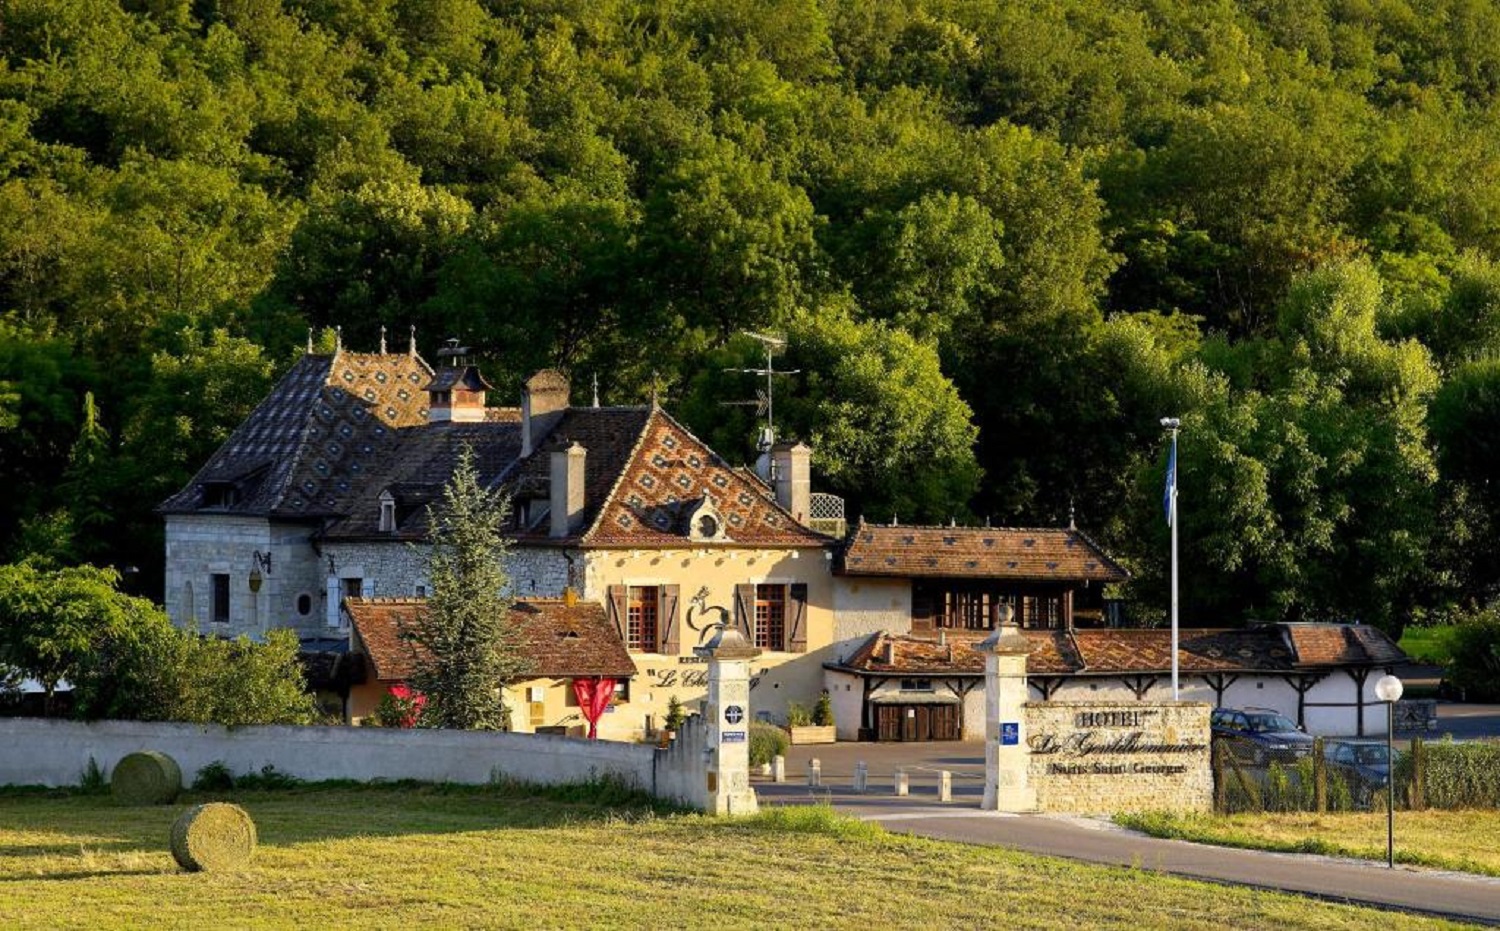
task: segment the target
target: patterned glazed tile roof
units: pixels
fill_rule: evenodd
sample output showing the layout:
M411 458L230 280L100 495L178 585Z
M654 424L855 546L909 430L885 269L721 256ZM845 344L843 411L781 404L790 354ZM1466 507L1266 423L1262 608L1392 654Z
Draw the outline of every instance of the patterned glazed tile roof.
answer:
M550 503L550 456L552 449L575 441L585 449L584 513L576 536L553 539L542 508L529 508L530 526L512 531L522 543L644 547L681 546L689 542L687 514L706 501L720 514L725 543L764 546L822 546L832 541L798 523L776 503L773 491L752 474L729 466L674 419L656 407L565 407L533 441L533 452L523 458L520 408L487 408L483 422L427 422L427 386L469 378L478 384L478 371L448 368L437 376L416 355L340 353L329 356L308 355L299 360L187 487L161 505L163 513L217 513L319 519L326 538L419 540L428 534L426 506L441 494L465 445L474 447L481 483L509 490L517 504ZM396 529L381 530L381 498L388 493L396 502ZM553 371L530 384L566 393L566 380Z
M1333 665L1384 665L1406 657L1379 629L1358 626L1284 624L1235 629L1196 629L1179 631L1179 669L1187 673L1237 672L1288 673ZM1023 630L1034 650L1028 657L1028 672L1033 675L1113 675L1170 672L1171 630L1155 629L1083 629L1071 631ZM929 638L877 633L866 640L846 661L830 666L868 674L907 675L983 675L983 655L975 648L984 634L951 633L944 644ZM1291 641L1298 638L1331 647L1334 641L1359 644L1341 651L1294 652Z
M683 519L690 509L706 499L718 513L728 543L768 546L816 546L830 543L830 539L801 525L777 503L773 492L766 484L725 462L677 421L660 409L652 409L646 426L599 513L583 536L585 544L646 547L683 546L689 535Z
M1124 580L1129 575L1085 535L1074 529L1031 529L874 525L861 520L851 535L838 567L844 575L1082 581L1111 582Z
M427 422L427 396L422 389L433 375L424 361L412 354L368 354L339 351L331 355L304 355L183 489L160 506L163 513L208 512L264 516L311 517L340 513L396 443L399 430Z
M510 616L520 628L526 652L533 662L528 678L605 676L627 679L635 674L634 664L601 605L583 601L569 606L561 600L536 599L515 603ZM371 598L350 598L343 603L369 659L377 681L399 681L409 679L422 649L403 637L401 631L415 629L426 621L426 599Z

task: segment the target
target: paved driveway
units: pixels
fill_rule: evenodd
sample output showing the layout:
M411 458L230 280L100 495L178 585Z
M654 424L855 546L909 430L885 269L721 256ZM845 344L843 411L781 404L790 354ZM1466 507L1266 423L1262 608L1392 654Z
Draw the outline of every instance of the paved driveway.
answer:
M983 790L983 743L905 744L850 743L791 748L786 784L756 778L755 786L763 805L826 803L859 818L883 824L892 831L961 842L999 846L1096 863L1127 866L1213 881L1293 892L1331 900L1405 910L1500 925L1500 879L1402 867L1391 871L1382 864L1326 857L1231 849L1147 837L1096 819L1033 815L1002 815L978 810ZM943 769L953 774L953 801L945 804L936 801L937 773ZM856 762L867 763L870 791L860 796L849 791ZM892 794L892 776L898 767L909 772L911 797L899 798ZM819 759L824 787L810 790L806 777L808 760Z

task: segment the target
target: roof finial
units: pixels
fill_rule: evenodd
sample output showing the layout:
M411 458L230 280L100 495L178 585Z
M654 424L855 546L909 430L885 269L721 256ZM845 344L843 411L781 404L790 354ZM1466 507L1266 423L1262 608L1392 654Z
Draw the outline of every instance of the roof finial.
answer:
M899 524L897 514L893 512L891 520L891 526L898 526Z
M1073 499L1070 496L1069 509L1069 530L1076 530L1076 518L1074 503Z
M342 351L342 325L335 327L335 353Z
M409 350L409 354L414 357L417 355L416 328L413 323L410 327Z
M659 374L657 370L653 369L651 381L651 405L653 409L659 406L658 396Z
M312 354L314 350L314 328L310 326L308 328L306 350L307 354Z
M386 334L387 330L385 325L380 326L380 334L379 353L384 356L387 352L387 347Z
M597 371L592 375L592 406L596 409L600 407Z

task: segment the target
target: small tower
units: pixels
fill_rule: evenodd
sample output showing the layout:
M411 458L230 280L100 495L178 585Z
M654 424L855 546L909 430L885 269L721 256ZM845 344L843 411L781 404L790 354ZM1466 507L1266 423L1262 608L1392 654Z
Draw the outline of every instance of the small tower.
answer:
M468 347L459 347L457 339L449 339L447 347L438 352L439 357L448 359L448 365L439 369L425 389L429 395L429 423L452 422L472 423L485 421L486 392L493 387L482 377L476 367L467 363L466 357L470 351Z

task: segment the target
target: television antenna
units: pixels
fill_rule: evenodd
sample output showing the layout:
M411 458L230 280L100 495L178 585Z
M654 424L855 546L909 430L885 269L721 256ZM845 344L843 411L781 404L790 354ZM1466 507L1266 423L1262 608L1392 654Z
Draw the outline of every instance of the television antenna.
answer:
M766 421L756 447L764 454L768 454L775 441L774 418L774 377L798 374L802 370L779 370L774 367L773 355L786 347L786 340L781 337L748 331L740 331L743 335L760 342L765 348L766 360L764 368L725 368L725 372L749 374L765 377L765 387L756 389L756 401L744 401L720 402L725 406L755 406L757 417L764 416Z

